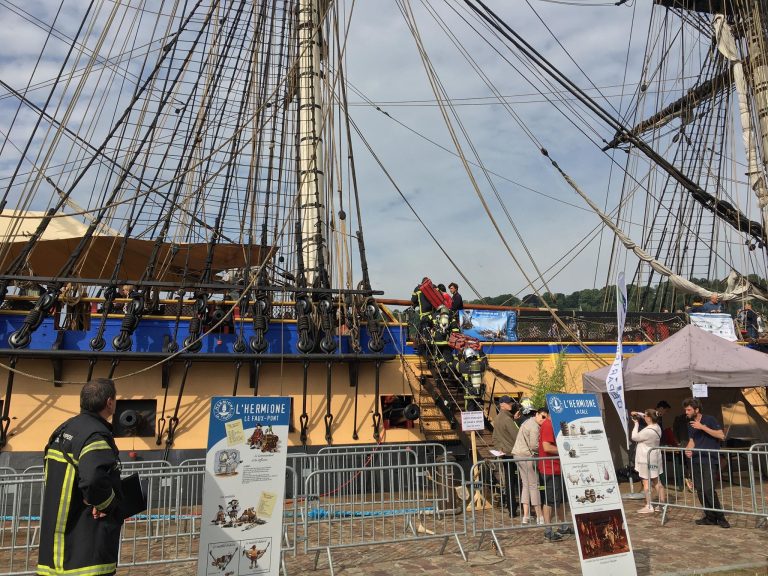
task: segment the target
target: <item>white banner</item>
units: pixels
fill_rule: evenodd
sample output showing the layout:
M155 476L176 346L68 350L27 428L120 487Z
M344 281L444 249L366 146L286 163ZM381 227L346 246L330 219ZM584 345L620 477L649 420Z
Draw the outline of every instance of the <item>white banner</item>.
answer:
M283 532L283 512L290 404L290 398L230 397L212 397L211 404L198 564L197 576L242 576L261 575L278 576L280 571L281 539Z
M623 429L625 433L627 447L629 447L628 414L625 405L623 374L623 369L622 365L623 357L623 333L626 319L627 309L627 295L624 272L619 272L617 279L617 327L618 331L616 355L610 370L606 379L606 389L621 420Z
M733 319L729 314L711 313L693 313L689 315L691 323L699 328L716 335L726 340L734 342L738 340L735 329Z
M547 400L557 445L563 479L574 524L583 576L607 576L611 575L636 576L636 567L622 500L596 395L592 394L547 394Z

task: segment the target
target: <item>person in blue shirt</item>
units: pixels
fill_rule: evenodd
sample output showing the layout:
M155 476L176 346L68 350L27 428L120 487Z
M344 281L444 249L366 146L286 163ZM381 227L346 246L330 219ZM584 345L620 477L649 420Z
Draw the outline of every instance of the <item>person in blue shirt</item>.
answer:
M719 450L721 441L725 440L725 435L719 422L714 417L701 414L701 401L696 398L688 398L683 401L683 405L689 428L689 439L686 447L685 456L691 459L692 477L698 499L704 508L704 517L695 521L696 525L718 525L722 528L731 528L723 512L715 486L718 475L719 457L719 452L702 452L698 450Z
M722 305L719 300L719 296L717 293L713 293L710 298L710 301L706 303L701 306L699 312L708 313L718 313L722 312Z

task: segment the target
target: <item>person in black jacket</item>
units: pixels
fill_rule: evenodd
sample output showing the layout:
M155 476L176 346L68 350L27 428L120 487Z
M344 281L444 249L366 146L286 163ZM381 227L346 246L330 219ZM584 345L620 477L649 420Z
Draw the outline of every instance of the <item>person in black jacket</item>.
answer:
M45 468L46 482L44 487L37 574L44 576L107 576L115 573L123 518L118 507L122 497L120 479L120 462L109 419L115 414L116 392L113 380L99 378L89 382L81 389L80 399L81 413L65 422L53 432L45 449Z
M448 287L452 297L451 311L457 312L464 309L463 299L458 290L458 285L455 283L450 283Z
M425 276L419 285L414 288L411 299L412 305L418 315L418 319L416 325L417 333L414 342L417 354L423 354L427 352L426 344L429 340L429 333L432 323L432 318L434 307L421 290L421 286L429 279Z

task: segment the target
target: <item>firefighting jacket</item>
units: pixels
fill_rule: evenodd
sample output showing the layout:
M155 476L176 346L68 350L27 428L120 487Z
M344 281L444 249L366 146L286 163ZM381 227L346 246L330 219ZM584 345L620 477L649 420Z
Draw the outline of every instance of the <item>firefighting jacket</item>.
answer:
M95 413L83 412L64 423L53 433L45 450L45 484L40 533L40 544L37 574L45 576L100 576L113 574L116 570L120 533L123 519L119 511L119 503L122 495L120 488L120 463L110 424ZM96 520L93 516L94 509L107 515Z

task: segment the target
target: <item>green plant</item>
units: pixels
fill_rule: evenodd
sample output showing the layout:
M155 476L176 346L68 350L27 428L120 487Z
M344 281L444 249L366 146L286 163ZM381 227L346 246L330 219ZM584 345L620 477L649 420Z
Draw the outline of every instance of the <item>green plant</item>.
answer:
M537 360L537 371L535 379L532 385L531 398L535 407L541 407L546 405L546 395L550 393L561 393L567 391L566 372L565 351L561 351L554 359L554 364L550 371L545 366L544 359Z

